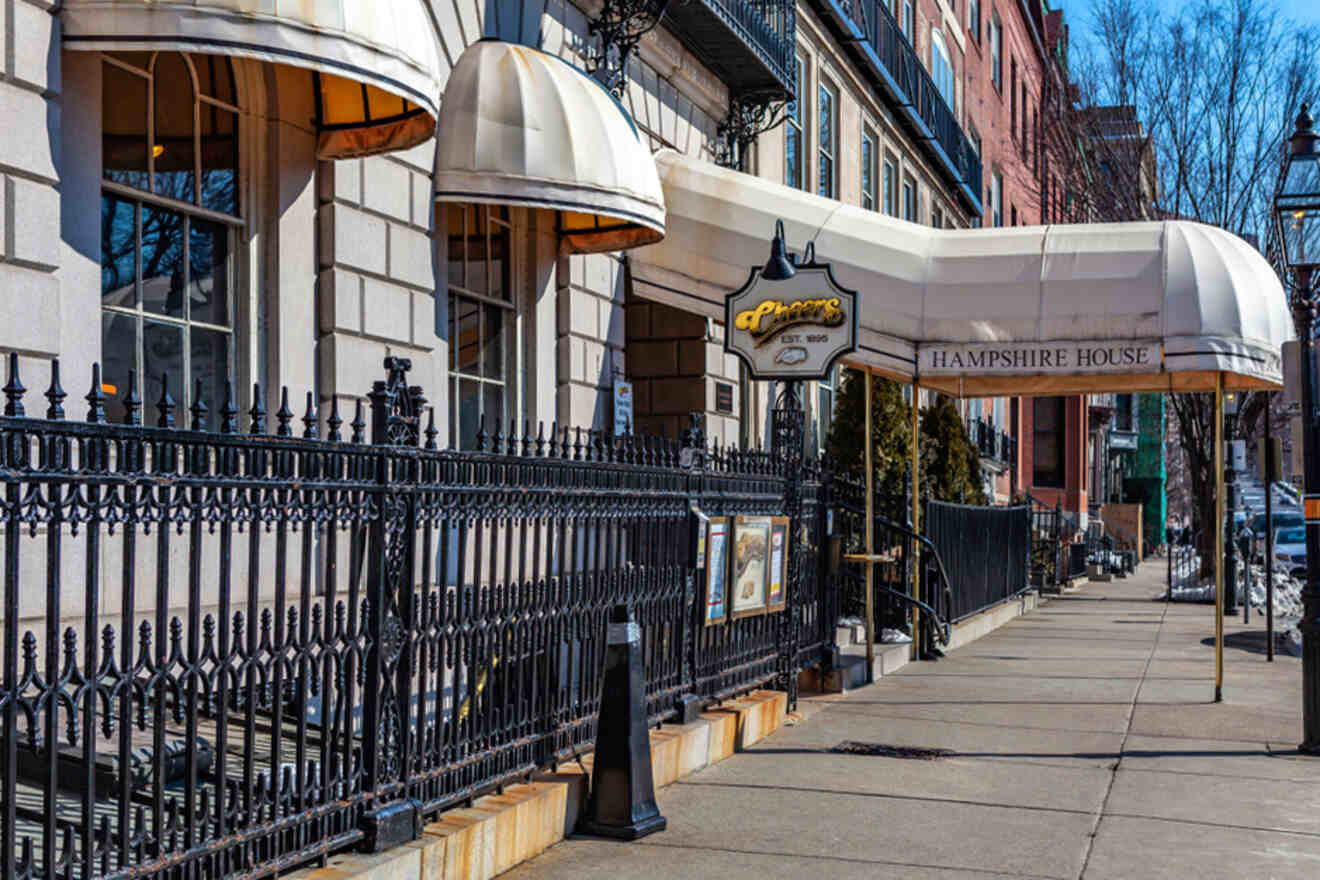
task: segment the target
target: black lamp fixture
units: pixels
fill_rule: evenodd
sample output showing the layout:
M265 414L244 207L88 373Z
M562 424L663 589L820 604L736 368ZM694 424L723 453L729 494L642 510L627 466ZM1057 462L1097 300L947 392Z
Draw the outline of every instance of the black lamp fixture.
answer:
M1314 121L1309 111L1309 105L1304 104L1297 119L1295 132L1290 138L1287 158L1282 175L1282 181L1275 198L1276 219L1285 263L1295 271L1303 270L1310 274L1320 263L1320 136L1314 131Z
M796 270L792 255L788 253L784 237L784 226L782 220L776 220L775 235L771 243L771 255L761 272L761 278L773 281L782 281L790 279L796 274Z
M1320 143L1308 105L1304 104L1295 123L1274 201L1275 221L1284 263L1292 271L1291 306L1301 353L1300 386L1304 475L1307 558L1302 617L1303 739L1299 751L1320 756L1320 447L1314 374L1314 329L1317 306L1313 275L1320 262Z

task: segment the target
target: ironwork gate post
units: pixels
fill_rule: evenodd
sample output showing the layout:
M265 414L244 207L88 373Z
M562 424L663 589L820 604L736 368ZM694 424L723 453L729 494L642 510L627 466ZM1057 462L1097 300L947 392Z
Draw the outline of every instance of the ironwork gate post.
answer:
M680 636L683 647L681 677L683 691L677 699L678 721L683 724L695 722L703 708L703 699L694 692L695 688L698 643L704 622L704 604L698 600L695 566L688 564L684 576L684 607L688 612L680 618L680 625L683 629ZM702 413L689 413L689 426L681 435L680 464L687 469L686 482L689 505L694 505L702 493L705 467L705 439Z
M424 400L420 387L407 387L408 358L386 357L387 380L375 382L369 396L372 408L372 445L377 447L375 515L370 525L367 625L368 640L363 707L363 758L367 789L373 799L364 819L364 851L378 852L421 836L420 803L409 796L410 757L407 720L410 713L411 647L413 612L413 569L416 497L407 489L416 483L416 461L409 456L393 454L391 450L418 446L419 418Z
M799 396L799 382L787 381L777 401L772 416L772 453L785 478L785 514L789 519L789 574L785 599L786 608L779 621L779 684L788 694L789 708L795 707L798 693L796 667L802 614L801 593L804 574L803 558L807 545L804 533L806 526L802 518L803 453L805 434L805 416Z
M1055 586L1061 588L1065 579L1064 570L1070 572L1071 560L1063 558L1065 554L1062 542L1062 518L1061 505L1056 502L1054 513L1052 531L1052 545L1054 549L1055 567Z

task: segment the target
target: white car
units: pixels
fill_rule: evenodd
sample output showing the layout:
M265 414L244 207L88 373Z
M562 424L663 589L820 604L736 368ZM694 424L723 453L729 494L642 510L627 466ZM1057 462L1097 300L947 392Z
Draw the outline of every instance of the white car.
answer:
M1306 528L1294 526L1276 529L1274 535L1274 560L1276 570L1281 570L1293 577L1305 578L1307 563Z

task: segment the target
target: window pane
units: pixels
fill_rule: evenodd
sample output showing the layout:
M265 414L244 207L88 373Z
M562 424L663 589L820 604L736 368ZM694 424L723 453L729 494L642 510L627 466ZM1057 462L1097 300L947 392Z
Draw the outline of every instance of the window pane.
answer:
M190 272L189 291L191 320L226 326L230 326L229 307L229 230L224 225L194 219L190 221L189 250Z
M233 105L237 105L231 62L227 57L216 55L199 55L195 54L191 56L197 73L200 94L220 100Z
M184 216L176 212L144 204L141 208L142 240L141 269L143 281L143 308L148 311L180 318L184 316L183 304L184 274Z
M201 126L201 203L203 207L220 212L234 215L238 215L238 189L237 184L238 162L237 114L208 103L201 103L199 107Z
M834 150L833 141L833 123L832 93L822 86L819 97L819 128L820 138L819 142L821 151L832 154Z
M795 123L789 122L786 128L785 163L785 183L789 186L796 188L801 188L800 151L800 133Z
M102 198L101 238L102 304L130 308L136 308L136 216L134 203L105 194Z
M457 422L459 426L458 447L463 448L473 448L479 424L480 410L479 383L474 380L463 379L458 382L458 394L456 399L457 415ZM488 419L486 425L488 434L494 434L494 426Z
M102 150L103 174L106 179L145 190L148 188L147 159L149 149L147 141L147 119L148 79L108 63L103 63L102 108Z
M192 78L181 54L161 53L157 57L153 72L153 85L155 92L153 156L155 172L154 192L189 203L196 202L195 181L194 129L193 121L194 105Z
M473 375L479 374L481 350L480 325L480 306L460 297L454 297L450 300L454 308L454 324L451 333L451 343L455 351L455 367L457 371Z
M214 414L223 402L224 381L229 375L231 337L228 333L193 327L189 332L191 381L188 390L195 393L200 382L201 399L207 406L210 414L209 423L214 424Z
M155 402L160 399L162 376L168 375L171 395L182 406L185 395L182 383L185 377L183 350L184 338L183 327L147 320L143 326L143 374L146 380L139 383L144 401L145 410L144 421L155 425Z
M486 424L492 433L497 425L502 427L507 434L509 414L505 410L505 391L503 386L490 383L482 383L483 396L482 411Z
M863 207L870 209L873 205L874 198L873 161L873 154L872 141L867 137L863 137L861 153Z
M496 223L488 224L489 234L485 242L487 285L486 294L492 297L508 300L510 294L507 275L509 264L508 255L509 237L504 226Z
M124 420L124 409L120 398L127 392L130 371L136 367L136 332L137 318L103 311L102 318L101 360L102 364L102 390L107 396L106 404L107 420L118 424Z
M483 368L482 375L487 378L503 379L505 375L505 310L497 306L489 305L484 307L485 315L485 325L483 329Z

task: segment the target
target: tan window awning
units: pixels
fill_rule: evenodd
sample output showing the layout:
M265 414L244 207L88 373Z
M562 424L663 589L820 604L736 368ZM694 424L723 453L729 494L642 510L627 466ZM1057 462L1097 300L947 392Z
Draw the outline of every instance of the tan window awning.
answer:
M628 255L637 294L722 320L725 294L744 285L751 267L765 264L776 220L783 219L790 248L799 252L814 238L817 259L831 263L838 283L859 293L859 349L849 361L958 396L1065 394L1099 391L1213 391L1216 374L1224 372L1229 389L1281 387L1281 346L1293 337L1293 325L1279 280L1263 256L1239 238L1215 227L1180 221L952 230L938 230L840 203L665 150L656 154L667 206L666 240Z
M569 253L605 252L660 241L665 231L665 207L654 160L647 144L623 107L589 75L558 58L528 47L494 40L482 40L468 47L451 72L441 107L435 177L436 201L519 205L558 212L562 251Z
M319 0L315 3L256 4L246 0L208 0L204 4L185 0L65 0L62 11L63 47L75 50L169 50L226 55L301 67L315 72L320 132L318 155L322 158L345 158L407 148L425 142L434 134L443 70L434 26L423 0L397 0L388 4L364 0Z

